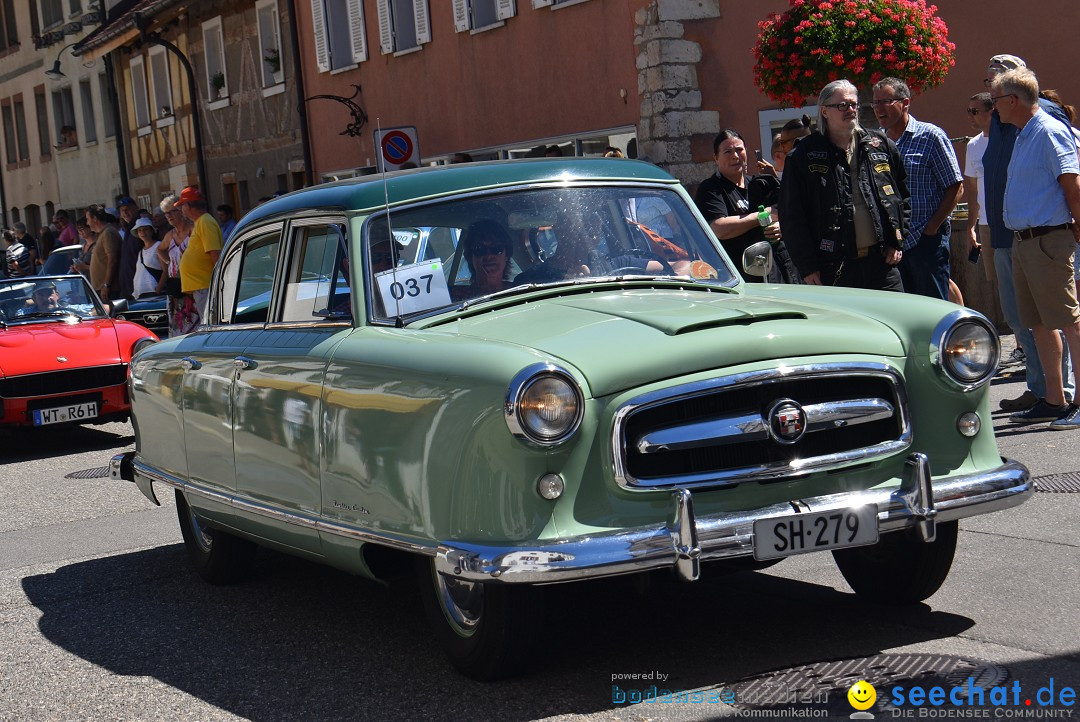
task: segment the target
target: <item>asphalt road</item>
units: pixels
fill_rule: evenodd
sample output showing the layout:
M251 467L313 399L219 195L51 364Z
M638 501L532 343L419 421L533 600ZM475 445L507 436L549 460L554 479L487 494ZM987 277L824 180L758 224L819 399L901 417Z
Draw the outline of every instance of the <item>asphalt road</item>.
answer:
M1053 678L1056 688L1080 686L1080 556L1077 537L1080 494L1038 493L1019 509L963 521L957 554L949 581L928 603L903 610L865 605L852 596L827 554L791 558L766 571L707 575L692 585L657 579L647 588L622 578L584 588L572 585L547 590L548 613L536 620L546 640L532 672L516 680L485 685L466 680L450 669L430 636L411 580L384 586L273 553L263 553L252 581L223 589L205 584L187 570L172 499L162 490L163 507L153 507L131 484L68 475L106 466L111 455L134 444L130 425L114 424L4 437L0 442L0 720L108 720L567 719L700 719L745 714L724 704L615 704L611 685L635 686L614 675L660 673L671 690L716 690L762 672L818 662L898 652L957 655L998 665L1029 694ZM996 418L1002 452L1027 464L1035 477L1080 471L1079 433L1010 427ZM1023 385L1017 377L999 377L993 397L1017 396ZM1080 708L1051 709L1080 717Z

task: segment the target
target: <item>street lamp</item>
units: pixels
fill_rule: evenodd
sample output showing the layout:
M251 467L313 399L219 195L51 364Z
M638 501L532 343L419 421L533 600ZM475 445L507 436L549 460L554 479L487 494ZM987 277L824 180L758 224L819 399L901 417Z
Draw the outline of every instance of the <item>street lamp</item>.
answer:
M60 61L60 57L65 50L77 44L78 43L70 43L62 48L59 52L52 68L45 71L45 75L52 80L61 80L66 78L66 76L61 70Z

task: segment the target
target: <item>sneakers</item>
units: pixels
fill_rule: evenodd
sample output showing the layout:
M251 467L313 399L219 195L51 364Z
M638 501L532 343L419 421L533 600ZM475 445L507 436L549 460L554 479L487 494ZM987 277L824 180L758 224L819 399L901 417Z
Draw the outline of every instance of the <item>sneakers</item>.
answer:
M1013 412L1026 411L1032 408L1039 402L1039 398L1034 395L1030 390L1026 390L1021 396L1011 399L1002 399L999 404L1002 410Z
M1040 399L1032 407L1024 411L1020 411L1010 414L1009 421L1015 424L1027 424L1041 422L1051 422L1066 418L1071 405L1056 406L1048 404L1044 399ZM1073 428L1080 428L1080 421L1077 426L1061 426L1062 430Z
M1049 424L1048 428L1052 430L1069 430L1080 429L1080 406L1074 403L1067 406L1065 412Z
M1003 368L1017 366L1026 364L1026 357L1023 348L1018 345L1007 358L1000 361L999 367Z

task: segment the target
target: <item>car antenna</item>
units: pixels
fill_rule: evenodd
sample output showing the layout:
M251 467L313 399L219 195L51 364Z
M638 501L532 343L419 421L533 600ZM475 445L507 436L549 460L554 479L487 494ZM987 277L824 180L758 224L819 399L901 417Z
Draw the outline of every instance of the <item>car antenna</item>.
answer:
M393 234L388 195L388 188L386 180L386 158L380 154L377 158L379 162L384 193L384 204L387 221L387 228L392 266L393 284L397 283L396 276L397 260L395 251L397 244ZM395 306L395 327L400 328L404 327L403 319L400 310L400 300L393 293ZM376 117L377 135L381 137L381 117Z

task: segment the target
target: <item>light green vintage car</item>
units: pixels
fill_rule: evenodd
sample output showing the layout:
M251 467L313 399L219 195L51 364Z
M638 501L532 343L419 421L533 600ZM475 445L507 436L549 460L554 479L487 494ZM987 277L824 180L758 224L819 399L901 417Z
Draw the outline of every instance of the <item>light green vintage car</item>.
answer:
M537 585L667 569L683 580L695 580L716 560L760 568L794 554L829 550L855 592L876 601L908 603L930 597L948 576L956 543L958 519L1018 505L1032 493L1027 469L998 455L986 394L1000 351L991 323L971 310L921 297L831 288L745 284L679 183L652 165L620 159L544 159L433 168L330 184L283 196L250 212L235 230L214 272L207 323L191 334L154 344L132 359L130 384L137 450L113 459L113 476L133 481L155 503L154 483L174 488L182 531L193 564L207 580L220 584L241 576L261 544L374 578L415 567L436 634L456 667L476 679L506 676L521 668L536 624ZM739 259L749 274L763 274L770 260L767 244Z

